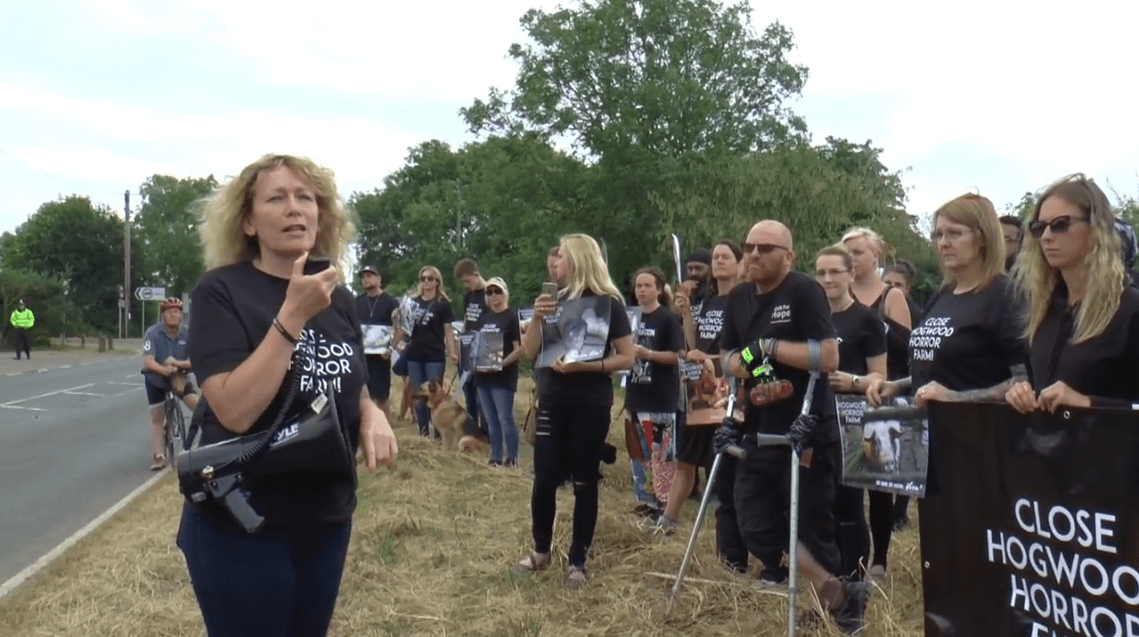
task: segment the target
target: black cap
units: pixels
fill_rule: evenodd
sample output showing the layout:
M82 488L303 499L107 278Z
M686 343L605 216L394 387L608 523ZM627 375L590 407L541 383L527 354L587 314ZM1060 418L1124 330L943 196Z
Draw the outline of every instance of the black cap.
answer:
M361 275L369 272L375 274L379 276L380 273L376 267L372 265L366 265L360 269L359 274Z
M698 248L690 253L686 263L698 262L707 265L711 265L711 252L705 248Z

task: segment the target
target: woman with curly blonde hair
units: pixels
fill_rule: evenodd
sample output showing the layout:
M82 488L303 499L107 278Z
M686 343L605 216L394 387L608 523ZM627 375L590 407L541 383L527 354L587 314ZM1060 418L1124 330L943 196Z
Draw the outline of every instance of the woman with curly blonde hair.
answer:
M186 496L177 538L209 635L326 635L339 590L356 502L356 468L352 458L361 445L369 471L395 460L397 442L383 413L368 396L361 329L351 293L340 284L339 272L354 225L340 201L332 173L307 159L284 155L265 155L203 202L200 229L208 269L192 292L194 317L189 332L189 353L205 399L195 411L192 424L200 429L202 446L268 430L276 420L290 386L298 389L287 418L297 417L321 395L334 402L343 433L352 446L341 463L321 473L284 473L241 480L250 505L264 520L256 533L239 524L225 501Z
M1054 183L1041 195L1034 210L1014 272L1018 286L1027 300L1024 334L1029 343L1029 380L1012 386L1006 394L1007 402L1023 413L1039 410L1054 412L1060 407L1130 407L1139 397L1139 292L1129 285L1121 256L1121 244L1110 202L1095 182L1078 173Z

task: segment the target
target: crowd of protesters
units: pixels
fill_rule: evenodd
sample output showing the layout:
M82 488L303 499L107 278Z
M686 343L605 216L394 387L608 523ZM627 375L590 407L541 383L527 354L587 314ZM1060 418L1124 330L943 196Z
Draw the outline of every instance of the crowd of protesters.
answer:
M1081 174L1069 176L1046 188L1027 218L999 217L991 201L978 193L955 197L934 211L931 238L942 280L923 303L913 297L918 270L873 228L851 227L807 259L795 251L794 220L759 219L739 242L727 238L689 252L679 282L648 263L615 286L602 245L588 234L564 235L546 256L547 283L524 315L511 301L508 281L465 257L452 267L465 292L457 317L439 267L420 266L414 288L399 296L386 293L380 267L359 268L361 294L352 304L333 274L301 271L310 253L342 256L349 225L329 173L308 161L267 155L210 200L203 231L210 270L193 294L201 312L193 352L208 406L194 414L207 443L266 428L291 359L306 341L342 340L356 352L335 397L355 453L360 448L370 469L393 460L397 451L390 426L392 374L402 376L419 435L433 436L432 409L417 389L434 380L458 397L488 443L488 464L507 469L520 464L520 437L514 409L523 363L532 368L536 393L531 502L532 547L512 567L517 574L543 571L553 565L557 491L569 485L574 499L564 584L574 589L586 586L599 510L599 468L607 449L620 376L633 497L645 531L672 535L682 528L683 508L698 492L701 467L715 503L716 553L724 568L743 575L757 558L756 588L780 588L786 583L792 453L761 441L786 434L802 448L795 561L819 604L847 635L862 630L870 580L888 579L891 535L908 523L909 499L845 485L836 393L864 397L870 407L906 395L920 408L932 402L1003 400L1020 412L1131 405L1139 396L1139 293L1130 270L1139 251L1132 228L1117 218L1101 188ZM320 549L329 557L314 566L289 561L300 584L318 587L325 601L298 620L316 635L326 630L347 546L356 484L345 469L302 501L289 501L289 481L252 485L282 542L262 540L246 546L216 503L187 502L178 537L210 632L249 623L241 608L262 605L258 621L281 621L294 611L253 590L214 591L227 576L205 568L210 561L255 553L257 576L273 577L279 551ZM926 490L934 495L952 490L954 477L930 462ZM739 408L728 414L724 406L736 381ZM316 224L321 214L337 220L333 235ZM224 347L206 329L224 330L233 340ZM239 219L245 219L243 242L231 240ZM717 455L722 461L714 481L708 471ZM812 373L825 377L807 396ZM724 452L737 446L745 451L738 460ZM272 387L251 389L267 377Z

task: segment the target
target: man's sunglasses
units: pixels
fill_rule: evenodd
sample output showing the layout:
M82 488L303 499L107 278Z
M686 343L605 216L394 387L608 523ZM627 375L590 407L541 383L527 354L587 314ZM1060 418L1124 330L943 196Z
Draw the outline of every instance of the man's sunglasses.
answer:
M1041 220L1034 221L1029 224L1029 230L1032 236L1037 239L1041 238L1046 230L1050 228L1053 234L1066 234L1074 222L1087 222L1089 217L1073 217L1070 215L1064 215L1056 218L1049 222L1039 221Z
M744 254L750 254L754 251L762 255L772 254L777 249L787 250L788 248L779 245L760 243L745 243L742 245Z

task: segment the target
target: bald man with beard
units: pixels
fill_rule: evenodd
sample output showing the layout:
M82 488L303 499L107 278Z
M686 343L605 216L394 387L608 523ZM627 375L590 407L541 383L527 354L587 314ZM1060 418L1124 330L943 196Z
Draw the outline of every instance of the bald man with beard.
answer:
M733 501L741 536L747 549L764 563L760 586L780 585L789 574L780 563L788 545L791 455L786 447L756 446L756 433L785 435L799 415L809 380L808 340L821 342L821 372L830 374L838 368L838 345L829 305L822 289L812 277L792 270L795 258L791 233L784 224L767 219L751 227L744 245L747 284L738 285L729 295L721 338L721 350L728 353L732 374L743 379L752 399L746 404L740 442L747 454L737 465ZM833 512L841 459L839 432L833 393L825 377L816 382L810 413L818 422L803 454L804 467L800 471L798 561L801 574L811 583L818 597L844 632L851 635L862 628L867 594L865 582L842 582L832 575L840 567ZM756 378L753 372L765 362L772 364L774 377Z

